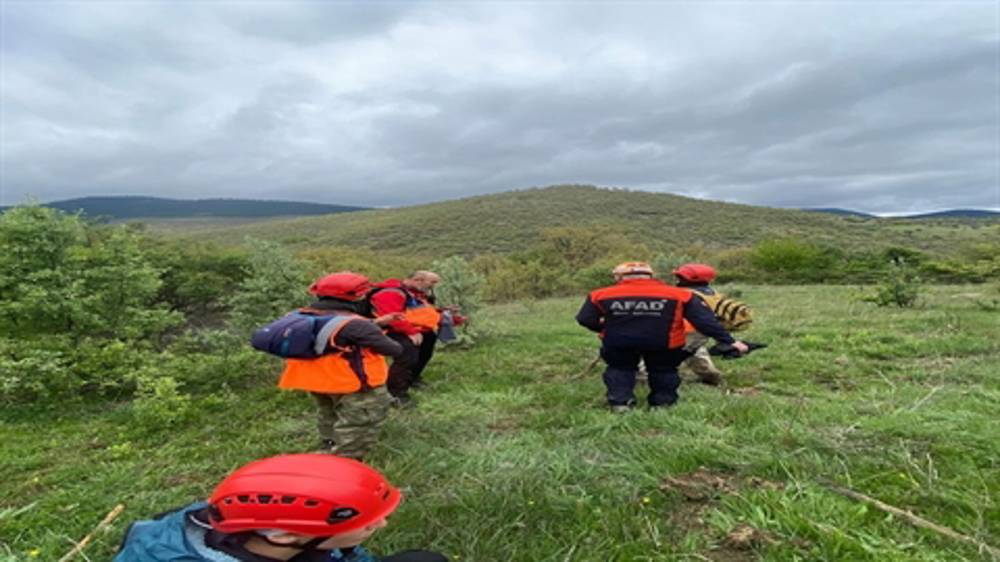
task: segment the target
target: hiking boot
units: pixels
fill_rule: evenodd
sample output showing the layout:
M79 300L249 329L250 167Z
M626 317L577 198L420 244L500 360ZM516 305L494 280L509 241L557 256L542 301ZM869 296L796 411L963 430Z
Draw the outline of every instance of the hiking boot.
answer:
M705 371L698 373L698 382L708 385L714 386L718 386L722 384L722 377L720 372L716 371Z
M657 404L650 404L649 407L650 410L664 410L669 408L673 406L677 402L667 402L669 403Z
M609 408L611 412L617 414L621 414L626 413L631 411L635 408L635 404L629 403L631 404L610 404Z

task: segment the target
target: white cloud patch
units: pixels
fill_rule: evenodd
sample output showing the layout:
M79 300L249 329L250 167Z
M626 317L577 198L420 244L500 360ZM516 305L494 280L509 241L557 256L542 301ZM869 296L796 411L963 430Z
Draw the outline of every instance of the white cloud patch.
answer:
M94 194L137 194L281 198L368 205L400 205L522 187L574 182L647 189L774 206L837 206L879 212L965 207L1000 207L1000 7L991 3L919 4L613 4L323 3L203 3L21 2L0 3L0 150L0 203L11 204L32 196L47 200Z

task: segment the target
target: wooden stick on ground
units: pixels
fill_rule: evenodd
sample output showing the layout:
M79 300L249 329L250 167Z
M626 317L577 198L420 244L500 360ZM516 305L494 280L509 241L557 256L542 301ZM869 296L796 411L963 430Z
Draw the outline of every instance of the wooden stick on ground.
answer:
M577 374L575 378L581 378L587 375L601 360L600 354L590 363L578 374Z
M972 537L957 532L951 529L918 516L909 511L898 508L856 491L823 481L823 485L832 491L844 496L873 506L882 511L902 518L911 524L917 527L930 530L947 537L976 547L979 551L988 553L996 560L1000 560L1000 549L992 547Z
M118 517L125 508L124 504L117 504L104 518L97 526L74 546L74 548L61 558L57 562L67 562L81 552L90 542L97 533L107 527L114 519Z

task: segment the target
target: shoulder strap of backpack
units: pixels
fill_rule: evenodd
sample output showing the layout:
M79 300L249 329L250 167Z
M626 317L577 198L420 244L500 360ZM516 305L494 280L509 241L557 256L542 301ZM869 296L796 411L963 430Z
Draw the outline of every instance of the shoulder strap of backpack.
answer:
M325 350L328 343L332 346L334 346L333 340L339 331L351 320L355 319L356 315L336 315L323 325L315 337L314 350L317 356L322 354Z

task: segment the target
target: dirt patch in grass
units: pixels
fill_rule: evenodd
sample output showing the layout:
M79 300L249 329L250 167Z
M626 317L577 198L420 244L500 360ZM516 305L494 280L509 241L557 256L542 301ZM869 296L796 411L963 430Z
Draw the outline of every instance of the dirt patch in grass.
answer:
M778 541L772 534L753 527L745 523L738 525L727 534L722 545L729 549L744 551L753 549L777 543Z
M694 471L679 475L665 477L660 484L661 491L670 494L679 494L686 501L679 502L671 511L668 517L669 527L679 534L696 533L712 537L716 544L702 554L708 559L719 562L741 562L757 559L756 550L781 542L772 533L741 523L721 537L715 536L705 520L706 513L713 509L723 495L737 493L741 490L752 489L777 490L784 489L784 484L755 476L747 476L700 467Z
M734 481L735 475L726 474L714 471L702 467L692 472L676 476L665 477L661 483L660 489L666 492L678 492L690 501L706 501L720 497L723 493L733 493L738 489Z

